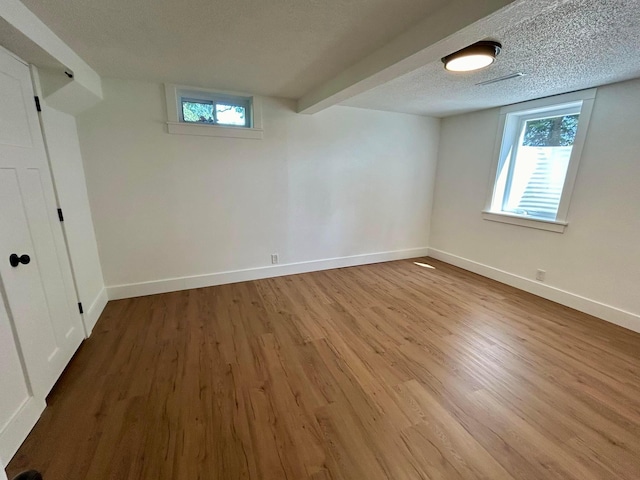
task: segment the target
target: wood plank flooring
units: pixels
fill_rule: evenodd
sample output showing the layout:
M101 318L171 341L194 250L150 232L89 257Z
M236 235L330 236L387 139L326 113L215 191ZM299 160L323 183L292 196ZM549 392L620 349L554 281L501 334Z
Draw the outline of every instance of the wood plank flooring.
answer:
M402 261L235 284L110 302L90 338L84 343L49 397L49 407L8 467L9 477L28 467L42 470L45 480L160 479L232 479L349 480L406 479L579 480L640 478L640 335L431 259L422 259L436 267L435 271Z

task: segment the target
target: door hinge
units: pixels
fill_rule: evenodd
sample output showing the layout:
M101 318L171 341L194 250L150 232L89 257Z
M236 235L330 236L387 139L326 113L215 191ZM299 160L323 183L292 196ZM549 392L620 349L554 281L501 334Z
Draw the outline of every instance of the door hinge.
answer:
M85 313L83 311L83 307L81 302L79 302L78 305L79 313L81 314Z
M58 208L57 210L59 221L62 222L64 221L63 213L61 208Z
M35 100L36 108L38 112L41 112L41 108L40 101L38 96L35 96L34 98Z

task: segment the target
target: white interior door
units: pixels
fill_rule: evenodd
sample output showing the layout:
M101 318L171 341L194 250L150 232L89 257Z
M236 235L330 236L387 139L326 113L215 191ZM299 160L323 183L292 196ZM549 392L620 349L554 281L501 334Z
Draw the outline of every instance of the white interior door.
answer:
M34 102L30 73L27 66L0 49L0 276L8 321L17 342L17 351L24 366L29 395L40 401L44 399L84 338L84 333L73 286L70 266L58 217L54 191ZM4 397L4 381L11 381L15 372L15 359L3 360L1 378ZM4 458L7 453L0 451L0 458ZM11 402L17 405L18 395Z
M0 465L6 465L19 446L37 421L45 406L44 398L38 398L34 397L20 353L15 332L12 327L4 301L0 298L0 383L1 387L0 402Z

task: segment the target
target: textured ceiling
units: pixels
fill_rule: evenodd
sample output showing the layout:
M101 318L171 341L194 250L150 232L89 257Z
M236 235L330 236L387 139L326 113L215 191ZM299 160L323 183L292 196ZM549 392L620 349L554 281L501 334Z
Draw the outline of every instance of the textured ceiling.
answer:
M297 98L382 46L409 27L445 4L446 0L140 0L22 0L32 11L102 76L168 82L286 97Z
M640 0L571 0L539 16L515 26L511 23L502 30L498 29L490 38L502 41L504 49L494 65L484 70L469 74L452 74L445 71L440 61L434 62L346 101L342 105L426 115L444 116L508 104L640 77ZM514 73L523 72L527 76L478 87L477 83Z

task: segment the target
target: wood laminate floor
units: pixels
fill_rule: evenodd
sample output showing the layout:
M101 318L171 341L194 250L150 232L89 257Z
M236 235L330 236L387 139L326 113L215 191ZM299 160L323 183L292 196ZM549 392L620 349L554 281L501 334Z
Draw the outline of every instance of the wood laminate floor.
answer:
M48 408L7 469L10 476L25 468L41 469L45 480L158 479L232 479L349 480L406 479L579 480L640 478L640 335L431 259L425 259L438 269L431 270L403 261L299 275L109 302L91 337L81 347L50 396Z

